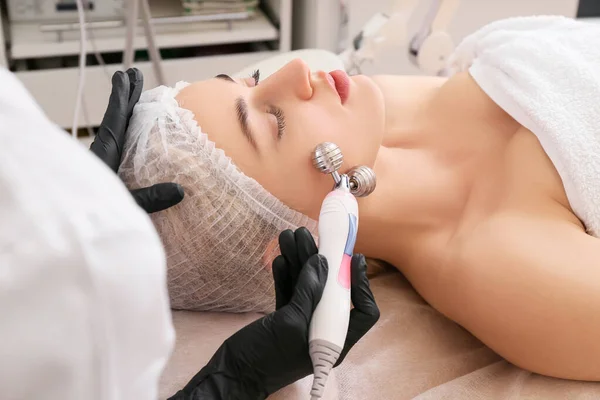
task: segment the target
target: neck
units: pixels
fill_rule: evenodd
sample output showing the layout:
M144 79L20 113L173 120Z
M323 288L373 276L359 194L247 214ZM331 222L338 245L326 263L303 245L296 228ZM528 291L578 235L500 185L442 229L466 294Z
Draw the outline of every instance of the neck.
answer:
M432 224L427 213L420 212L419 204L422 200L421 182L419 176L430 176L434 171L424 171L430 163L424 162L430 156L423 151L430 138L430 118L428 105L432 98L429 90L427 96L415 100L399 99L396 94L405 91L394 91L386 105L386 123L383 141L373 168L377 179L377 185L375 190L369 197L358 199L360 216L356 250L368 257L384 260L397 266L405 261L399 258L403 254L408 254L407 248L414 239L411 235ZM397 116L399 110L404 110L402 116Z
M382 147L373 168L377 178L377 185L375 191L367 197L358 199L360 215L357 242L355 248L356 252L361 253L368 257L380 259L392 263L391 255L394 254L395 240L398 236L399 227L406 218L402 207L396 205L399 199L399 191L403 189L396 183L402 180L397 175L402 171L407 171L397 164L402 158L397 153L402 150Z
M460 160L453 160L454 156L441 157L426 144L413 145L407 147L397 148L381 147L373 169L377 178L377 185L375 191L367 197L358 200L360 216L356 250L368 257L384 260L398 267L411 262L413 256L432 238L443 239L444 235L453 229L454 223L463 211L469 191L468 181L463 180L465 175L460 168Z

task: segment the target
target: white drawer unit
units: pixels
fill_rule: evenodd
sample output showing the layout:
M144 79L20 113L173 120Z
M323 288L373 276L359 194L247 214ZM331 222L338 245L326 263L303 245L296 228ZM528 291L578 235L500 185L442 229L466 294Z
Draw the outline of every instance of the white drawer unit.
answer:
M72 22L77 21L77 2L74 0L7 0L9 19L13 22ZM105 20L122 18L124 14L125 0L84 0L83 3L86 10L86 19L91 20Z

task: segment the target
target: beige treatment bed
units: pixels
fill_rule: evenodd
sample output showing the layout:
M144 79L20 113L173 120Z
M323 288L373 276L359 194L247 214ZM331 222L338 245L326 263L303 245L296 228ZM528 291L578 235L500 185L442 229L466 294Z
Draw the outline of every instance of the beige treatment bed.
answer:
M427 305L400 273L392 272L377 276L370 280L382 317L377 324L353 349L342 365L331 375L325 399L330 400L389 400L443 400L447 399L474 400L585 400L600 399L600 383L567 381L539 376L520 369L503 360L466 331ZM177 333L176 348L161 380L160 399L165 399L184 386L188 381L208 360L224 340L238 329L261 315L257 314L224 314L193 312L174 312L174 321ZM283 389L269 398L275 400L307 400L312 376L303 380Z

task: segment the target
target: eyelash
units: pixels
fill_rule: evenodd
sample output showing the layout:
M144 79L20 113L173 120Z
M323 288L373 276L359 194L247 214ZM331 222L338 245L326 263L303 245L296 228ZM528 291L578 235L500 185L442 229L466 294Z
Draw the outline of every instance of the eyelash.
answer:
M275 116L277 122L278 132L278 138L280 139L283 135L285 128L285 121L283 113L281 109L271 105L268 112ZM254 86L258 85L260 81L260 70L258 69L253 72L251 76L254 80Z
M274 106L269 107L269 113L275 116L276 118L278 130L278 138L280 139L283 135L285 128L285 121L284 117L283 112L281 109Z
M260 69L259 71L258 69L254 71L251 76L254 80L255 87L258 84L260 80Z

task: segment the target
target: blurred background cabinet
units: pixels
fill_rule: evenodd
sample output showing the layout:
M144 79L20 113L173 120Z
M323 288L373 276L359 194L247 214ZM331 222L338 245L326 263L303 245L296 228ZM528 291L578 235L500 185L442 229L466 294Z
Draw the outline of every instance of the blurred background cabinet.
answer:
M244 19L238 11L228 13L218 9L214 14L223 17L210 21L199 21L190 17L206 14L187 11L184 4L191 0L149 0L157 46L160 50L166 84L173 85L179 80L192 81L206 79L221 73L233 73L249 65L277 54L291 50L292 32L292 0L259 0ZM0 43L0 63L14 71L51 119L63 128L70 128L73 119L79 74L78 62L80 47L77 14L72 12L76 0L0 0L2 15L0 22ZM100 7L112 2L114 9L111 15L97 16L91 11L86 11L87 41L87 63L83 107L79 126L94 127L99 125L103 116L111 88L110 81L112 74L121 68L125 43L124 9L130 0L83 0ZM140 23L137 29L134 44L136 56L134 65L143 71L146 88L156 87L158 83L149 59L144 31ZM64 17L56 11L61 7L70 10L70 16Z

